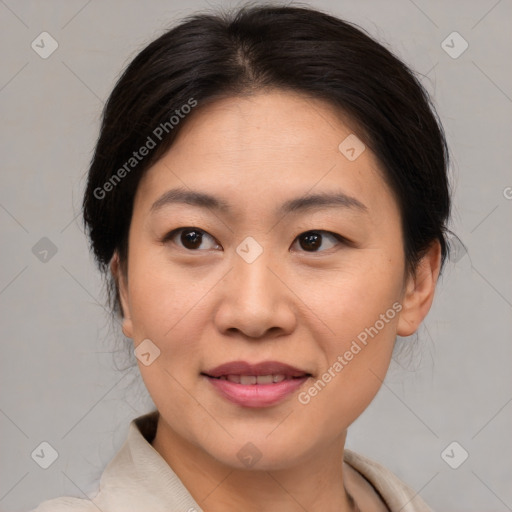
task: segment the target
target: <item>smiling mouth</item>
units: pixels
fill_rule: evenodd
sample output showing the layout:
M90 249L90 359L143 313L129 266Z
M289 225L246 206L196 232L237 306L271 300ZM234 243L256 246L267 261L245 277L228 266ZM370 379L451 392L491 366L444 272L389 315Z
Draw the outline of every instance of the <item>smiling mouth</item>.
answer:
M242 407L255 408L268 407L279 403L296 391L310 378L313 374L284 363L269 361L254 364L250 364L244 361L236 361L223 364L205 372L201 372L202 376L206 377L214 389L223 398L230 402Z
M206 371L202 372L202 374L212 378L228 380L237 383L245 385L266 384L278 383L288 379L303 378L312 375L308 372L285 363L274 361L265 361L257 363L249 363L245 361L234 361L225 363Z
M232 374L215 377L204 374L207 376L215 379L222 380L244 385L265 385L279 383L286 380L301 379L310 376L310 374L305 374L298 376L289 376L282 374L256 375L242 375Z

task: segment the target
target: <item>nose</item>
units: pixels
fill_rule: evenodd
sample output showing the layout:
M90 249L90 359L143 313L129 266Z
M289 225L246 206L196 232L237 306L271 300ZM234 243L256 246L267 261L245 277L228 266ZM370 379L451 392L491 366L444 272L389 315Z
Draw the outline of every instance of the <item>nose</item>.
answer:
M276 260L266 255L265 251L254 262L248 263L240 257L235 257L233 267L223 280L220 289L220 302L214 316L214 320L219 331L228 336L238 335L253 339L268 339L290 334L296 327L296 311L293 300L294 294L286 285Z

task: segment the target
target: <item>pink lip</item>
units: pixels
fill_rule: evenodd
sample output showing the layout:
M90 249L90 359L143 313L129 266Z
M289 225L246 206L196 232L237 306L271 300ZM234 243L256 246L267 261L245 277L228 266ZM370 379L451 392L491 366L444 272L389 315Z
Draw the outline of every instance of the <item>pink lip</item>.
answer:
M287 364L272 361L268 361L252 365L244 361L236 361L230 363L226 363L202 373L213 386L216 391L222 396L231 402L244 407L267 407L277 404L299 388L312 375ZM245 385L218 378L229 375L241 375L260 376L275 374L285 375L286 379L278 383Z

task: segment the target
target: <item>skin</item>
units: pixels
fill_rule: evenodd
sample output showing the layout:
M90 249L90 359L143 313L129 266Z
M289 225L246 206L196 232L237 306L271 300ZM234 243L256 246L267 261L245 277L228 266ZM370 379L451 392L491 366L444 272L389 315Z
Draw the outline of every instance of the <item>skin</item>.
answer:
M123 332L137 345L149 338L162 352L149 367L139 362L140 372L160 415L153 447L162 455L205 511L242 510L246 511L353 510L346 490L364 510L385 510L377 495L361 476L342 461L347 428L365 410L379 390L389 365L396 335L407 336L415 332L431 305L440 268L440 246L436 241L417 266L415 275L406 275L399 208L369 147L354 161L349 161L337 147L353 131L346 119L325 102L293 93L273 90L248 96L223 99L196 110L186 121L170 151L145 174L137 190L129 235L128 266L122 271L116 254L110 267L119 284L124 317ZM402 309L307 405L299 403L297 391L272 408L247 408L227 402L200 373L221 363L238 360L257 362L271 360L287 363L314 375L299 391L307 390L350 346L357 335L372 325L396 302ZM321 191L340 191L361 201L368 211L338 206L276 216L273 211L286 200ZM152 213L151 205L175 186L209 193L230 203L232 214L185 204L169 204ZM172 229L197 227L205 232L199 249L182 246L179 234L162 242ZM351 242L347 244L325 234L316 252L306 251L299 235L312 230L337 233ZM235 248L249 235L261 245L263 253L250 264L238 255ZM261 453L261 459L248 470L236 455L250 441Z

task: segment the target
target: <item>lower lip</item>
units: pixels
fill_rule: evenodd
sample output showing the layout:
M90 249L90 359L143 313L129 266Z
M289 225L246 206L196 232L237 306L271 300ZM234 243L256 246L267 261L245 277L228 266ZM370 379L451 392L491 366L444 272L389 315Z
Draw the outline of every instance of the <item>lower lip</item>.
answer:
M309 377L307 376L300 378L287 379L278 383L268 384L264 384L244 385L221 379L205 376L219 394L227 400L240 406L256 408L259 407L268 407L277 404L301 387Z

